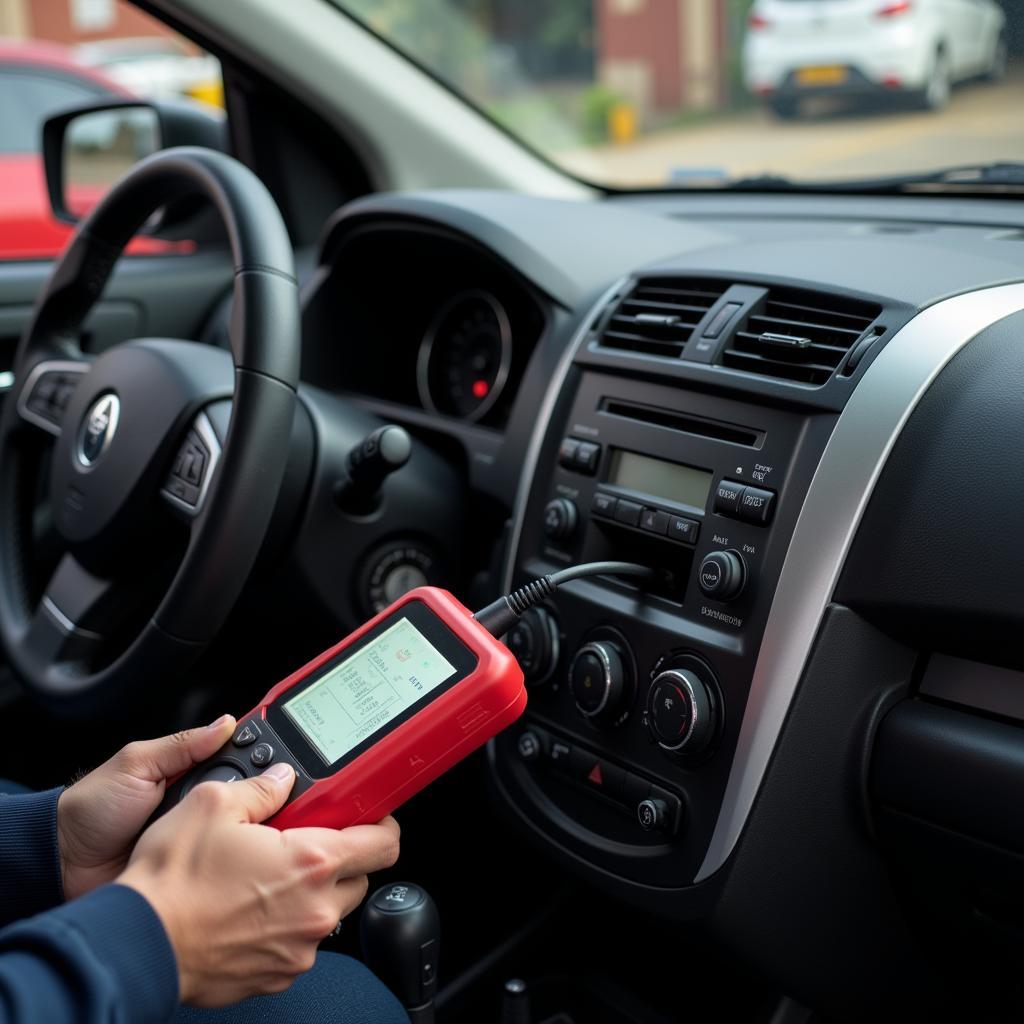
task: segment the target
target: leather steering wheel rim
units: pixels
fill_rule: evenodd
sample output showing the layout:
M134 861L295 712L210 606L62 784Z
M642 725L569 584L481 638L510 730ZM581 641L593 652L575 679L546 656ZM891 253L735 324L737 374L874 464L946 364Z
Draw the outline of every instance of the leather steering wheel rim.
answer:
M16 387L7 397L0 423L0 641L25 688L55 710L79 715L109 707L134 685L148 687L191 664L224 623L242 588L262 545L285 470L295 409L300 355L300 314L291 243L276 203L259 179L238 161L209 149L181 148L161 152L135 165L83 221L54 269L15 355ZM209 198L225 225L234 267L234 305L229 331L231 355L189 342L144 340L124 343L90 363L77 348L76 335L130 239L156 210L187 193ZM160 500L152 481L166 478L169 463L202 408L230 396L230 419L220 454L190 528L187 547L170 584L150 618L124 649L93 666L83 652L96 653L105 637L80 623L76 611L110 607L103 580L76 558L104 530L107 547L119 541L116 518L103 519L90 534L90 509L111 503L99 484L134 457L139 480L125 478L125 507L140 508L142 500ZM68 359L85 367L60 419L50 482L53 515L68 549L41 596L31 576L32 461L40 459L40 432L23 415L36 368ZM118 392L121 417L97 473L73 458L72 431L80 438L99 398ZM155 468L129 449L150 429ZM158 424L146 424L147 407L164 410ZM149 394L133 394L136 376L149 388ZM170 401L179 386L183 397Z

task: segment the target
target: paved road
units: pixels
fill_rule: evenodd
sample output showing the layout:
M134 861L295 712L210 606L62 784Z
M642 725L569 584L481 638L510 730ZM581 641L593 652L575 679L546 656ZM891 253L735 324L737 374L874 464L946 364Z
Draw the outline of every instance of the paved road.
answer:
M652 134L631 144L570 155L572 166L585 176L622 185L654 185L668 181L674 174L699 169L723 169L731 176L769 172L810 179L842 178L917 171L968 162L1004 159L1024 160L1024 69L1019 67L1001 84L967 83L954 91L950 105L938 114L903 110L822 114L794 122L779 121L764 110L729 116L693 126Z

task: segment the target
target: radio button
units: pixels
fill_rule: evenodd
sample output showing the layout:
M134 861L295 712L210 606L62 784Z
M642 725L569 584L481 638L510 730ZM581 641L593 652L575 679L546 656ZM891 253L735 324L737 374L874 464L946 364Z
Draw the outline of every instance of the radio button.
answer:
M609 517L614 517L615 511L616 499L612 495L602 492L597 492L594 496L591 507L592 514Z
M759 525L767 525L770 521L772 515L775 497L775 492L747 486L744 490L740 500L739 515L742 520Z
M574 467L580 472L590 475L596 474L601 452L601 446L597 443L580 441L576 450L574 460Z
M545 507L543 524L545 535L554 540L566 539L572 536L576 529L578 516L575 504L566 498L554 498Z
M697 521L677 516L670 516L667 533L670 539L691 544L696 543L699 535L699 525Z
M669 515L662 511L645 507L641 512L640 519L640 527L645 531L661 535L666 535L669 524Z
M714 509L716 513L732 516L736 516L739 510L743 494L746 489L744 485L732 480L724 479L718 485L715 496Z
M627 525L634 526L638 525L642 509L640 504L623 499L619 499L616 504L614 518L619 522Z
M580 440L570 437L565 437L562 441L559 450L558 457L558 461L561 466L568 469L575 469L575 462L576 454L580 444Z
M698 582L701 590L707 597L720 601L729 601L739 596L746 582L746 568L742 557L734 550L712 552L705 557L700 566L698 573Z

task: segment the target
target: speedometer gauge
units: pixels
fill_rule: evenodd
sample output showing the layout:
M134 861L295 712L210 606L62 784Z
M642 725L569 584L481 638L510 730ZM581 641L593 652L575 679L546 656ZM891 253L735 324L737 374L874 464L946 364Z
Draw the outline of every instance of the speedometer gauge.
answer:
M484 416L497 402L508 378L512 352L511 327L504 307L491 295L483 291L462 292L440 308L423 338L418 356L417 377L420 400L427 410L475 421Z

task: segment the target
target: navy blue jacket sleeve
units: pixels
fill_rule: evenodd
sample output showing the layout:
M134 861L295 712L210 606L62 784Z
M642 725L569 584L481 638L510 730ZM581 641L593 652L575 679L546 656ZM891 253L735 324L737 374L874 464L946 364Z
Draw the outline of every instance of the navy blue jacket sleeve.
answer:
M32 915L64 902L56 825L56 806L62 789L58 788L41 793L0 795L0 925Z
M62 907L63 893L56 826L56 809L60 788L39 794L0 796L0 923L16 921L0 931L0 1024L79 1024L156 1024L167 1020L176 1009L178 992L177 965L167 935L155 911L141 895L126 886L108 885Z
M169 1019L177 1007L178 981L175 957L162 924L149 903L133 889L115 884L103 887L64 906L14 924L0 931L0 1024L81 1024L161 1024Z

